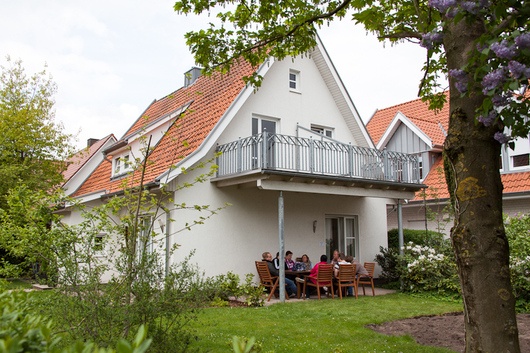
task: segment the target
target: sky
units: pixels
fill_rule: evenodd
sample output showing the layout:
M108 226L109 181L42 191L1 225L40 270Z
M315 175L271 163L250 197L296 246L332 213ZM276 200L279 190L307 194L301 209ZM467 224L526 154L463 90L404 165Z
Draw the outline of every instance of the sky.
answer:
M153 100L161 98L181 87L184 81L184 73L194 65L194 60L185 43L184 33L206 27L212 19L205 16L185 16L174 13L172 0L93 0L89 1L65 0L24 0L20 1L0 0L2 11L0 18L0 65L7 66L6 56L21 60L28 75L46 68L59 88L55 96L55 122L63 124L66 132L76 135L78 149L85 146L88 138L103 138L112 132L119 139ZM344 20L321 29L319 34L325 47L362 119L367 122L376 110L416 99L426 53L424 49L415 44L405 43L393 46L379 42L375 36L367 34L363 27Z

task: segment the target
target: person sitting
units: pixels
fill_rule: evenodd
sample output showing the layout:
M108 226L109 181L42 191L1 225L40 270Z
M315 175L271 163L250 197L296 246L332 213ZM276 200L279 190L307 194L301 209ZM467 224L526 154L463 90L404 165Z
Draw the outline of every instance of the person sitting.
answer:
M280 269L280 262L279 251L278 253L277 251L276 256L273 261L274 267L275 267L277 271L278 270Z
M307 254L303 254L301 258L301 262L299 262L303 265L299 267L303 268L302 269L302 270L309 271L312 269L312 265L310 260Z
M285 255L285 259L286 269L290 270L294 270L294 267L295 263L292 259L293 252L292 254L292 252L288 250Z
M342 264L351 264L351 262L347 261L346 258L345 254L341 252L342 253L339 253L337 262L334 265L334 276L337 277L339 272L339 266Z
M353 256L347 256L345 261L349 261L351 263L356 265L356 273L357 277L361 275L369 275L369 274L365 267L361 264L358 261L354 260Z
M340 254L338 250L336 248L333 252L333 256L331 260L331 264L335 265L339 260L339 254Z
M273 262L272 255L270 252L264 252L262 255L262 261L263 261L267 262L268 268L271 275L272 276L279 276L279 272L276 268ZM297 287L293 280L289 279L290 278L285 278L285 281L287 293L290 298L295 297L297 294Z
M317 283L316 278L318 273L318 269L320 265L325 264L327 264L327 259L328 261L327 255L323 254L320 258L320 262L316 263L313 268L312 268L309 276L308 279L315 284ZM309 299L311 288L310 286L306 286L306 293L303 294ZM325 292L327 292L327 287L323 287ZM304 279L303 281L302 279L300 283L303 283Z

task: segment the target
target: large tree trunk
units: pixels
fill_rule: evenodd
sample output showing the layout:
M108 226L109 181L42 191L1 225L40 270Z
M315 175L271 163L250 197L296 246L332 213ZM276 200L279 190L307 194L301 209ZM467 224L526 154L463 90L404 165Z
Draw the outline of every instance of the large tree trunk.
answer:
M470 87L470 94L462 97L451 81L450 114L449 130L444 147L444 163L447 182L455 214L455 224L451 231L452 242L456 257L464 302L465 324L466 352L520 352L515 311L515 302L510 281L509 260L509 248L503 225L502 214L502 186L499 169L500 165L500 145L493 137L499 126L486 127L475 121L475 111L481 104L484 98L481 90L480 83ZM481 21L471 23L464 20L447 26L444 41L449 69L459 69L463 67L475 45L475 40L485 31Z

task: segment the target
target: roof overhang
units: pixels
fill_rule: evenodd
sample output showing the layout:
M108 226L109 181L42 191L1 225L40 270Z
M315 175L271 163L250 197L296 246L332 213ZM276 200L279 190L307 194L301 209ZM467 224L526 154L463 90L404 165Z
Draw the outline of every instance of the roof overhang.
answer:
M389 198L404 199L413 199L416 192L427 186L427 185L392 182L367 179L327 176L315 174L309 174L288 172L273 170L259 170L241 174L236 177L230 177L214 178L210 180L218 187L236 186L240 188L256 187L262 190L269 190L288 191L306 193L326 194L363 197Z

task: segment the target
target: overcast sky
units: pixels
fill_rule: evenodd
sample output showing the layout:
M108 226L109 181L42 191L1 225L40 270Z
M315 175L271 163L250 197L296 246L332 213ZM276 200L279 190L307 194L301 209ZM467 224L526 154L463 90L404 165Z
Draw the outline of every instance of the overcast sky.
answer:
M182 16L173 11L171 0L46 1L36 0L0 0L2 11L0 18L0 63L5 67L7 54L13 59L21 59L28 74L42 70L46 63L58 87L56 98L56 120L63 123L67 132L78 134L78 146L83 148L88 138L101 138L113 132L119 139L152 101L170 93L183 85L184 73L194 65L194 60L185 44L184 33L192 29L204 28L210 19L206 17ZM417 45L406 43L392 47L379 42L374 36L366 34L363 28L347 21L334 23L320 32L321 38L361 117L367 122L375 110L415 99L426 52Z

